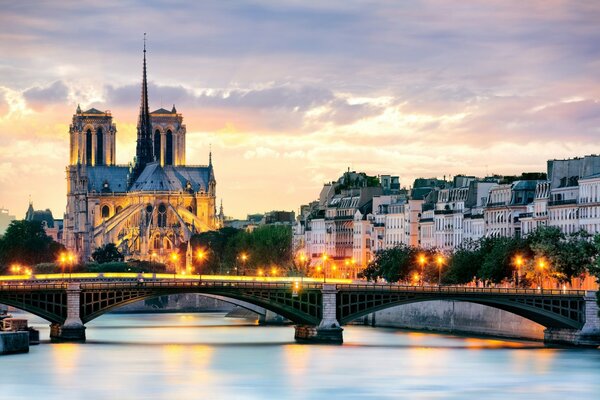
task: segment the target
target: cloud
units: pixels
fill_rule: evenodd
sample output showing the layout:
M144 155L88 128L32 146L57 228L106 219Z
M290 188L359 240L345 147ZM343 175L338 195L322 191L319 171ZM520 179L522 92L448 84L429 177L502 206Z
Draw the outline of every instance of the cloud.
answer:
M23 95L29 107L37 111L39 111L48 106L56 104L60 104L64 105L67 99L69 92L69 90L63 81L56 81L53 83L44 87L33 87L24 91Z

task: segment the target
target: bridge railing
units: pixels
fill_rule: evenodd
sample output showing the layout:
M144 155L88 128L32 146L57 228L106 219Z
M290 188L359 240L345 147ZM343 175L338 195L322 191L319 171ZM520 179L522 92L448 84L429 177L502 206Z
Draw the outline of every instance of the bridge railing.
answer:
M343 285L336 285L337 289L346 291L350 290L365 291L397 291L406 292L433 293L466 294L493 294L546 295L586 296L586 290L539 289L517 288L487 288L460 286L416 286L388 284L345 284Z
M297 284L294 282L271 282L249 281L223 281L177 280L170 281L158 280L155 281L151 280L142 282L138 281L100 282L81 283L81 288L86 290L118 288L128 287L129 288L135 287L144 288L172 288L176 289L197 288L238 288L261 289L292 289ZM298 283L304 289L321 289L321 284L313 283Z

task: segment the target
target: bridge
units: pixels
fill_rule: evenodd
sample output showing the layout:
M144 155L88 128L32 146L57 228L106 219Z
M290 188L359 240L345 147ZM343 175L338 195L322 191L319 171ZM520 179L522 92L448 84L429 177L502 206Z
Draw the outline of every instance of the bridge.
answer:
M593 346L600 346L600 321L594 292L578 290L567 290L459 287L451 286L407 286L392 284L355 283L349 280L330 280L323 282L314 278L288 278L209 276L178 276L163 274L130 274L74 274L69 277L60 274L25 277L0 277L0 303L13 306L44 318L51 323L51 340L56 341L85 341L85 324L103 314L126 304L159 296L183 293L195 293L246 302L281 315L295 324L295 338L298 342L313 343L343 343L342 325L373 312L408 303L436 300L467 301L497 308L516 314L545 326L545 342Z

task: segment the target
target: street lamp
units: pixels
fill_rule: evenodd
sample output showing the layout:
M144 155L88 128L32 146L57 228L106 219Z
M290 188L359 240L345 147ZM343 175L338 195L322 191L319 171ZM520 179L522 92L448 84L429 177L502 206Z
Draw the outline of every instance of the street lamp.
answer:
M72 271L73 267L74 257L72 253L69 253L67 257L67 260L69 264L69 280L73 279L72 278Z
M204 250L200 249L197 253L197 257L199 261L198 272L199 278L201 281L201 265L205 258L206 258L206 254Z
M276 276L278 271L277 267L273 266L271 269L271 274L272 276Z
M324 252L322 256L323 264L323 283L326 283L326 262L328 258L327 254L325 253Z
M438 265L438 286L441 286L441 272L442 266L444 262L444 259L442 255L438 255L436 259L436 261Z
M516 266L516 269L515 286L518 287L521 273L521 268L524 262L524 261L521 255L517 255L515 258L514 262Z
M176 279L177 270L177 266L178 254L175 252L174 251L171 255L171 259L173 263L174 273L174 279Z
M543 291L543 275L544 271L546 268L546 263L544 259L540 259L538 262L539 276L539 286Z
M418 261L420 265L421 273L420 272L421 286L425 285L424 284L423 276L424 274L424 268L426 261L426 257L422 254L418 256Z
M248 258L248 255L246 253L242 253L240 256L241 261L242 260L243 270L243 274L245 277L246 271L246 262Z

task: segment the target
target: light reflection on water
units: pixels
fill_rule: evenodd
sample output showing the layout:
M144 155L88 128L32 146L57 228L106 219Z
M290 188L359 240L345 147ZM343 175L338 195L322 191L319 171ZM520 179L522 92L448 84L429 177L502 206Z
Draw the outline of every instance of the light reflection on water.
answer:
M349 326L344 329L344 346L321 346L299 345L293 342L293 327L261 327L242 319L229 319L218 313L204 314L108 314L88 324L86 344L43 344L31 347L29 354L0 357L0 398L87 399L265 399L382 398L441 399L530 399L596 398L600 390L600 350L546 349L538 343L459 337L367 327ZM42 338L48 338L48 323L29 315L30 323L40 329Z

